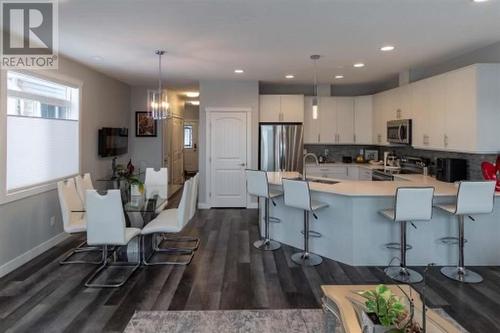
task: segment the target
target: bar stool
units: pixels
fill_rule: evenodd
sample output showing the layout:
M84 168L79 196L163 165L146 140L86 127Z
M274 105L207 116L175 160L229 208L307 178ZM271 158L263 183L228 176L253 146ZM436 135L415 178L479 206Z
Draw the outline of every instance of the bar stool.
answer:
M321 264L322 260L321 256L309 252L309 237L314 234L317 238L319 233L310 231L310 225L309 214L312 213L313 217L317 219L316 211L322 208L327 208L329 204L311 199L310 194L309 183L304 180L299 180L283 179L282 181L284 192L284 201L286 206L302 209L304 212L304 228L303 232L304 238L304 251L292 255L291 260L298 264L305 266L315 266Z
M252 244L257 248L266 251L272 251L280 248L281 244L280 243L270 239L269 232L269 225L271 218L269 215L269 206L270 200L275 205L274 199L283 195L282 191L273 190L269 189L269 185L266 171L252 170L248 169L245 170L247 182L247 190L249 194L265 199L265 229L264 238L256 241Z
M458 267L443 267L440 273L453 280L468 283L480 283L483 279L479 274L465 268L464 259L464 246L466 241L464 237L464 217L468 216L471 220L475 220L470 215L483 214L489 214L493 212L494 205L495 181L482 181L478 182L460 182L458 188L457 201L455 205L451 204L436 205L436 207L449 214L456 215L458 222L458 238L448 237L443 238L442 241L449 244L452 239L458 246L459 250Z
M388 267L384 270L387 276L396 281L407 283L417 283L423 280L422 275L415 271L406 267L406 251L412 247L407 244L407 222L413 223L413 221L430 221L432 218L432 208L434 192L434 187L399 187L396 191L395 201L393 209L389 209L381 210L379 213L388 219L400 223L400 243L389 243L388 247L393 249L396 244L400 250L400 266L396 267L392 266Z

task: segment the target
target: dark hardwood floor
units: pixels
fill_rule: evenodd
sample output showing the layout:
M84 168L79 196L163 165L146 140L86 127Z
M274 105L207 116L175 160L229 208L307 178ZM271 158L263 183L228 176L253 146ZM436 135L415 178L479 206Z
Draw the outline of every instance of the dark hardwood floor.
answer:
M66 251L78 244L79 239L73 238L58 245L0 280L0 331L31 332L122 332L135 310L179 310L313 308L320 307L320 284L374 284L389 281L378 267L353 267L327 259L319 266L312 268L299 267L290 261L290 255L297 250L286 245L274 252L261 252L251 245L258 237L257 210L214 209L198 211L185 233L201 237L201 244L191 264L186 267L144 267L139 270L124 287L117 289L88 289L83 286L84 282L96 267L89 265L59 265L58 261ZM442 307L470 332L500 332L500 267L477 268L486 281L478 285L463 285L449 280L440 275L438 268L433 268L429 276L428 295L431 307ZM180 195L176 195L170 206L177 204Z

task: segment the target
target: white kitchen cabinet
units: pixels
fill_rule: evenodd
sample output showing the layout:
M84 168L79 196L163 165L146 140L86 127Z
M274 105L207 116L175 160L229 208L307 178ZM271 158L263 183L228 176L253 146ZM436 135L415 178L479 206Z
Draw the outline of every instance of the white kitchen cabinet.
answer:
M360 173L360 169L358 166L354 165L352 166L348 166L347 169L347 179L350 180L359 180Z
M393 115L391 101L393 95L391 91L386 91L374 95L373 100L373 143L380 145L387 145L387 121L395 119L391 116Z
M365 181L371 181L372 179L372 170L363 167L359 167L359 168L358 180Z
M259 95L260 118L260 122L291 122L302 123L304 120L304 95Z
M360 96L354 98L354 143L359 144L373 144L373 125L373 96Z
M281 110L283 114L283 121L291 123L302 123L304 120L304 95L281 95Z
M335 104L336 122L336 132L335 143L340 144L350 144L355 142L354 135L354 98L350 97L334 97Z
M330 97L320 97L318 100L318 112L319 132L320 138L318 142L328 144L333 144L337 143L337 121L336 102L334 98Z
M342 164L330 164L318 165L310 164L306 166L307 176L316 177L327 178L341 180L372 180L372 171L369 169L359 165L354 164L350 165Z
M320 121L312 118L312 103L313 97L305 97L304 100L304 144L316 144L320 142Z

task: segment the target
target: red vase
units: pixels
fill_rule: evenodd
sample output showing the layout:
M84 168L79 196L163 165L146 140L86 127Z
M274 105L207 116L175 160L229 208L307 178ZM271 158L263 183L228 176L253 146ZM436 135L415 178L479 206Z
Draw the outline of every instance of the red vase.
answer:
M497 155L496 165L497 171L497 178L496 191L499 192L500 192L500 155Z

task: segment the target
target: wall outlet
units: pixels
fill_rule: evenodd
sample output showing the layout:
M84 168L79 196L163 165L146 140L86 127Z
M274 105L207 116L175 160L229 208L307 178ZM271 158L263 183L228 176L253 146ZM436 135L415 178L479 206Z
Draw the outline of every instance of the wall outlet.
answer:
M49 224L50 222L50 226L54 226L56 221L55 216L51 216L53 217L50 217Z

